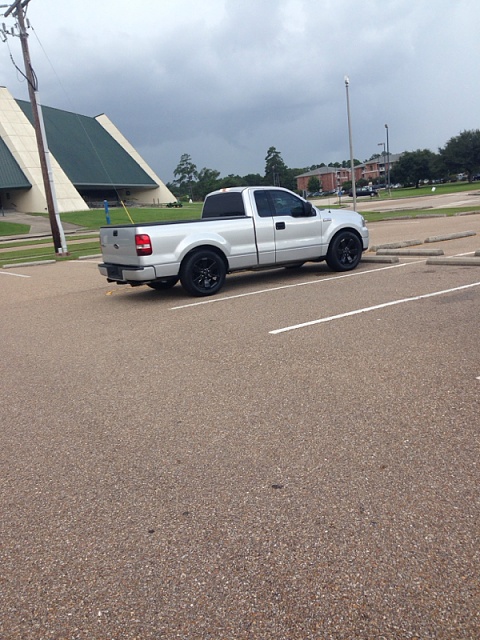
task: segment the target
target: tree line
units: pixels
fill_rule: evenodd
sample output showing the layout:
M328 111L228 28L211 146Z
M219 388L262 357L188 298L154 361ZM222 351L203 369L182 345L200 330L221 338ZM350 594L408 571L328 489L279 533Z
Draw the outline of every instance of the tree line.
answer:
M296 176L309 171L326 166L337 168L350 168L350 160L326 164L322 163L301 168L289 168L283 160L280 152L273 146L266 152L264 174L249 174L242 176L231 174L222 178L220 172L214 169L204 168L198 170L189 154L183 154L174 172L174 180L166 185L178 199L203 200L208 193L217 189L235 186L247 186L266 185L281 186L296 192L297 187ZM418 186L423 181L447 181L453 179L459 173L466 174L468 181L472 181L480 171L480 130L464 131L452 138L436 153L428 149L420 149L402 153L398 161L391 166L390 183L399 183L405 186ZM314 175L309 182L308 188L310 192L321 191L321 181ZM383 156L377 152L367 162ZM362 164L359 160L354 159L354 165Z

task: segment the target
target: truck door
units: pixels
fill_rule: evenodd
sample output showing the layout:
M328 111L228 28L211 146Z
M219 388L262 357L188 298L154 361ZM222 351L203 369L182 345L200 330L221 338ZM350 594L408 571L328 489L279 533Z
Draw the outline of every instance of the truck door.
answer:
M292 193L281 189L270 189L268 193L273 211L273 223L275 238L275 263L294 262L301 262L322 256L322 224L321 217L315 209L305 206L305 202Z
M251 193L250 191L250 205L253 210L257 212L255 219L255 231L258 261L258 265L270 265L275 264L276 259L275 250L275 232L274 228L272 206L267 190L263 189L258 189Z

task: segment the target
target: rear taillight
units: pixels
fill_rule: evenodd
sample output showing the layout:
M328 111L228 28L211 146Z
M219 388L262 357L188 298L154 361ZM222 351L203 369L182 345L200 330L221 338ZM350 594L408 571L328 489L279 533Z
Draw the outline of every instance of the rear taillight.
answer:
M136 234L135 236L136 252L138 256L147 256L152 254L152 246L150 236L146 234Z

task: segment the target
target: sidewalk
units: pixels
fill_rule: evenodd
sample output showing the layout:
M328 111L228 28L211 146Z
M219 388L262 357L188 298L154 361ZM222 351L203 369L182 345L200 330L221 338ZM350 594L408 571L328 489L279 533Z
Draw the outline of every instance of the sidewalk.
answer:
M28 239L32 239L40 237L50 236L52 235L49 217L37 216L10 211L6 211L4 215L0 215L0 222L6 222L29 225L31 231L27 234L20 234L16 235L0 236L0 241L4 242ZM84 230L84 228L73 224L62 222L63 229L65 233L73 233Z

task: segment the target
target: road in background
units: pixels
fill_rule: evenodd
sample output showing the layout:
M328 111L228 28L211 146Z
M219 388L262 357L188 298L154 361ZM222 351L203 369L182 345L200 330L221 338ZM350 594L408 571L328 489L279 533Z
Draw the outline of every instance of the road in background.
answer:
M366 197L361 197L357 198L357 210L361 212L366 211L397 211L426 209L426 214L430 208L455 208L465 206L480 206L480 190L477 189L470 192L461 192L449 194L437 194L433 191L431 195L427 196L400 198L385 199ZM328 198L313 199L312 203L321 208L340 204L338 196ZM352 207L352 198L342 197L341 202L347 209Z

